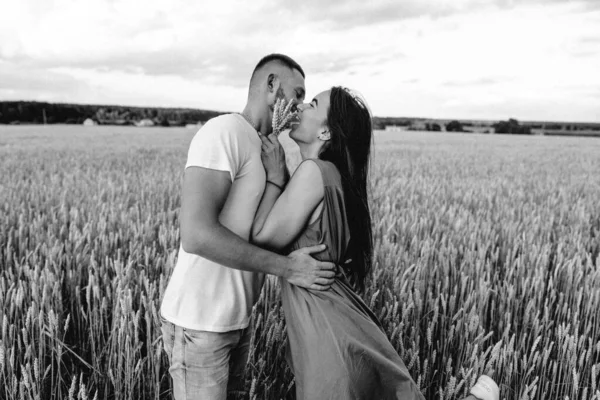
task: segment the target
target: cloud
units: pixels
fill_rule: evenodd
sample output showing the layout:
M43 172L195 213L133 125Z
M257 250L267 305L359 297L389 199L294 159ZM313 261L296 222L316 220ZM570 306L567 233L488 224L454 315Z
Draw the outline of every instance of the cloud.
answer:
M448 81L442 82L442 86L453 87L463 87L486 86L502 84L505 84L515 79L511 77L482 77L482 78L458 81Z
M324 74L337 73L364 68L370 68L387 63L393 60L398 60L406 57L402 52L398 51L390 54L376 54L360 55L349 53L333 54L333 55L322 52L305 55L302 62L305 70L309 70L313 74Z
M452 5L448 2L444 2L441 7L432 7L432 1L424 0L409 0L401 2L384 0L366 2L362 0L350 0L333 2L323 2L319 0L308 0L301 3L289 1L280 2L265 10L267 14L281 12L281 4L284 8L283 15L292 17L304 23L317 24L323 28L332 30L353 28L381 23L408 19L425 16L445 15L455 10L461 1L457 1Z
M32 67L30 68L23 68L19 66L0 61L0 94L1 98L18 100L25 99L42 99L54 101L63 101L68 102L71 95L85 91L90 89L86 82L79 80L68 74L58 72L50 70ZM68 96L62 96L68 93Z
M568 50L569 54L576 58L588 58L592 59L597 58L600 53L600 30L597 35L588 35L590 34L583 35L573 40L569 45ZM598 23L600 24L600 20Z
M343 30L365 26L371 26L383 23L396 22L418 18L437 19L454 15L475 12L484 9L513 9L525 5L571 5L582 11L591 11L600 9L600 1L596 0L432 0L373 0L366 2L362 0L349 0L325 2L318 0L306 0L301 3L287 0L273 3L260 9L260 14L267 20L274 16L299 23L317 25L326 32L332 30Z
M580 38L579 41L580 43L585 44L600 44L600 33L596 36L585 36Z
M209 52L195 52L182 48L170 48L151 52L138 49L128 52L116 52L115 54L90 56L79 58L62 58L37 60L31 57L20 57L4 60L17 65L48 69L59 68L67 68L84 69L108 72L112 71L125 73L146 75L151 77L162 76L177 76L191 80L211 82L217 81L226 84L236 86L247 86L250 74L249 69L250 63L241 63L240 60L254 60L254 51L250 49L242 49L231 46L219 50L213 49Z

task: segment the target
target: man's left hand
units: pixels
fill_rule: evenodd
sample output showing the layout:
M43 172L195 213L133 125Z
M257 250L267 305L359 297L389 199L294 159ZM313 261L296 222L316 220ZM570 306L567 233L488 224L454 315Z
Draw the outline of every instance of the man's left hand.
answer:
M273 134L267 135L269 136L259 135L262 142L261 151L261 157L266 173L268 180L282 187L286 185L289 175L287 171L285 153L283 147L279 141L277 135Z

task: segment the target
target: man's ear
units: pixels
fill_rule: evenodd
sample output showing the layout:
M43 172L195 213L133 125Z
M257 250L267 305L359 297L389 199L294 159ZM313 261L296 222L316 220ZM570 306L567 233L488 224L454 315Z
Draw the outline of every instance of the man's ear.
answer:
M279 79L277 75L273 73L272 73L268 75L267 82L267 88L269 93L276 93L276 92L279 87Z
M266 96L267 104L272 112L277 99L277 93L280 88L280 82L279 78L276 74L270 73L267 78L267 89Z

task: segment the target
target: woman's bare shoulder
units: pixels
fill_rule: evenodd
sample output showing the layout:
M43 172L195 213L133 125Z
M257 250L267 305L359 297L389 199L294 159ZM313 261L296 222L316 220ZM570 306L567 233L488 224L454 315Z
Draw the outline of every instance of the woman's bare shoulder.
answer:
M321 168L315 160L311 159L307 159L300 164L295 171L291 179L289 184L294 189L304 191L304 190L318 194L322 197L323 195L323 180Z

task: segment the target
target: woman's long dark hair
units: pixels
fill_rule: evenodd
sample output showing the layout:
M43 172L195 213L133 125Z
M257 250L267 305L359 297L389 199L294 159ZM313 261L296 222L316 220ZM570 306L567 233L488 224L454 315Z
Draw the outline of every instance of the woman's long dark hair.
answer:
M347 252L346 259L352 259L352 262L344 266L349 273L350 282L358 292L362 292L364 288L364 281L372 267L373 245L370 211L367 192L367 185L372 137L372 119L365 102L345 88L336 86L331 89L330 98L330 104L327 117L327 124L331 134L331 138L318 158L332 162L338 169L341 175L347 216L351 237Z

